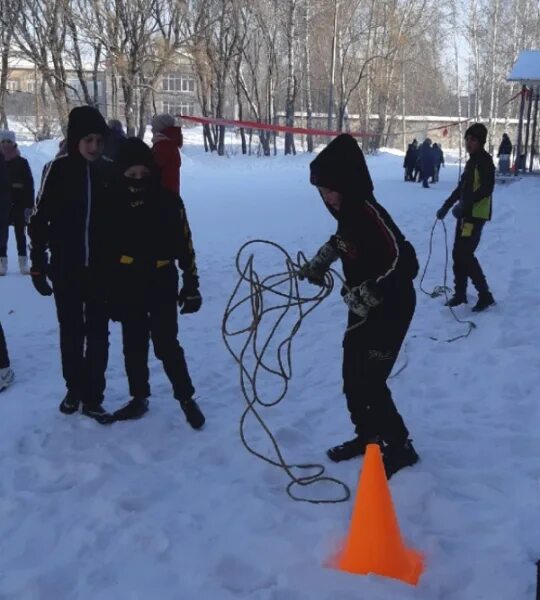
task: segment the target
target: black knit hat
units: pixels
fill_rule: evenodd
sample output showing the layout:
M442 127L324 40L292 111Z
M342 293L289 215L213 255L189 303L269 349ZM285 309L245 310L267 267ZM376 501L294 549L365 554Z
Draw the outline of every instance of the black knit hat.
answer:
M88 106L81 106L75 108L70 112L69 116L67 132L67 146L69 155L79 155L78 147L81 140L85 137L92 134L99 134L106 136L111 133L102 115L96 108Z
M465 134L465 138L468 136L475 138L479 142L481 146L484 146L487 140L488 131L486 127L481 123L475 123L466 130Z
M115 167L121 175L131 166L140 165L148 167L153 172L156 168L155 161L151 150L148 145L138 138L128 138L120 146L115 162Z
M330 189L348 195L353 195L361 199L366 196L371 197L373 190L373 185L363 153L357 142L351 135L341 134L329 143L327 147L323 149L310 165L310 180L313 185Z

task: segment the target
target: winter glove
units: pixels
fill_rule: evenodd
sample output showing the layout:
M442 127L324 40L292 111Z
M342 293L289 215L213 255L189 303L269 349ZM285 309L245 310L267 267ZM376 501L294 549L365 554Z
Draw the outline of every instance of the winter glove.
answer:
M445 218L448 212L448 208L447 210L444 206L437 211L436 215L437 219L442 220Z
M297 274L300 280L307 279L309 283L323 287L325 275L333 262L339 257L339 253L333 247L330 243L325 243L319 250L315 256L311 260L301 267Z
M46 275L32 268L31 273L31 277L32 283L40 295L45 296L51 296L53 293L53 291L47 280Z
M30 208L26 208L24 211L24 219L26 224L29 224L34 211L34 209Z
M367 280L358 286L354 287L342 297L347 305L350 311L361 318L366 319L371 308L378 306L383 300L381 293L376 283L371 280Z
M199 311L202 305L202 298L198 289L199 288L192 288L184 286L180 292L178 298L178 303L181 309L179 314L191 314L195 313Z
M452 212L453 216L457 219L459 219L463 217L464 213L464 208L462 202L459 202L453 207Z

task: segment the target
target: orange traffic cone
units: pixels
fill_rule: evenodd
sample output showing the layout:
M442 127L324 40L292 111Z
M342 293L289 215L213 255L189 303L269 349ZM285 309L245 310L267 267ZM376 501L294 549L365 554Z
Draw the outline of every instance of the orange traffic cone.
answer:
M380 451L379 444L368 444L357 492L349 534L342 551L328 562L331 567L357 574L375 574L398 579L409 584L416 585L423 570L423 557L419 552L407 548L403 543L393 505Z

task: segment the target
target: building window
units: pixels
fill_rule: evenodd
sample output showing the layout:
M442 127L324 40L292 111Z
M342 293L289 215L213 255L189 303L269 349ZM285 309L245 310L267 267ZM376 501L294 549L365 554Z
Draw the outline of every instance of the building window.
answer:
M185 92L192 92L192 94L195 90L195 82L194 77L190 76L182 76L182 91Z
M36 82L33 80L27 80L26 83L26 90L28 93L35 94L36 90Z
M170 114L175 116L180 114L190 116L194 114L194 103L182 103L167 101L163 101L163 112Z
M8 80L6 84L7 90L11 92L16 92L20 91L20 81L18 80Z
M179 73L170 73L163 76L162 83L162 90L165 92L195 92L195 80L193 76L189 75L182 75Z
M80 80L77 78L69 78L66 82L68 86L68 93L70 97L75 98L79 100L84 100L84 96L82 86ZM93 98L94 92L94 81L90 79L86 80L86 84L88 92L91 98ZM102 88L103 86L101 81L97 81L97 91L98 99L102 97Z

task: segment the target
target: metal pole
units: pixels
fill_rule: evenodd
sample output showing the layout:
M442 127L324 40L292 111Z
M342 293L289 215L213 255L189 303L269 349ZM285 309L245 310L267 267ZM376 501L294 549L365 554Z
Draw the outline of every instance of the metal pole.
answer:
M537 130L537 120L539 103L540 95L540 85L534 91L534 99L533 126L532 131L531 152L529 170L531 172L533 172L534 154L536 146Z
M533 101L533 90L532 85L529 90L527 118L526 132L526 136L524 152L525 158L525 163L523 166L524 173L527 170L526 163L527 154L529 149L530 127L531 123L531 117Z
M405 116L406 105L405 92L405 66L403 61L402 68L402 143L403 151L406 151L407 146L406 145L406 139Z
M328 115L327 126L327 130L332 130L334 103L335 68L336 49L337 39L338 10L338 0L334 0L334 22L332 43L331 64L330 86L329 93Z
M519 116L518 133L516 152L516 164L515 175L517 176L519 172L521 152L522 146L522 136L523 120L525 105L525 94L527 89L525 85L522 86L521 99L520 112Z

